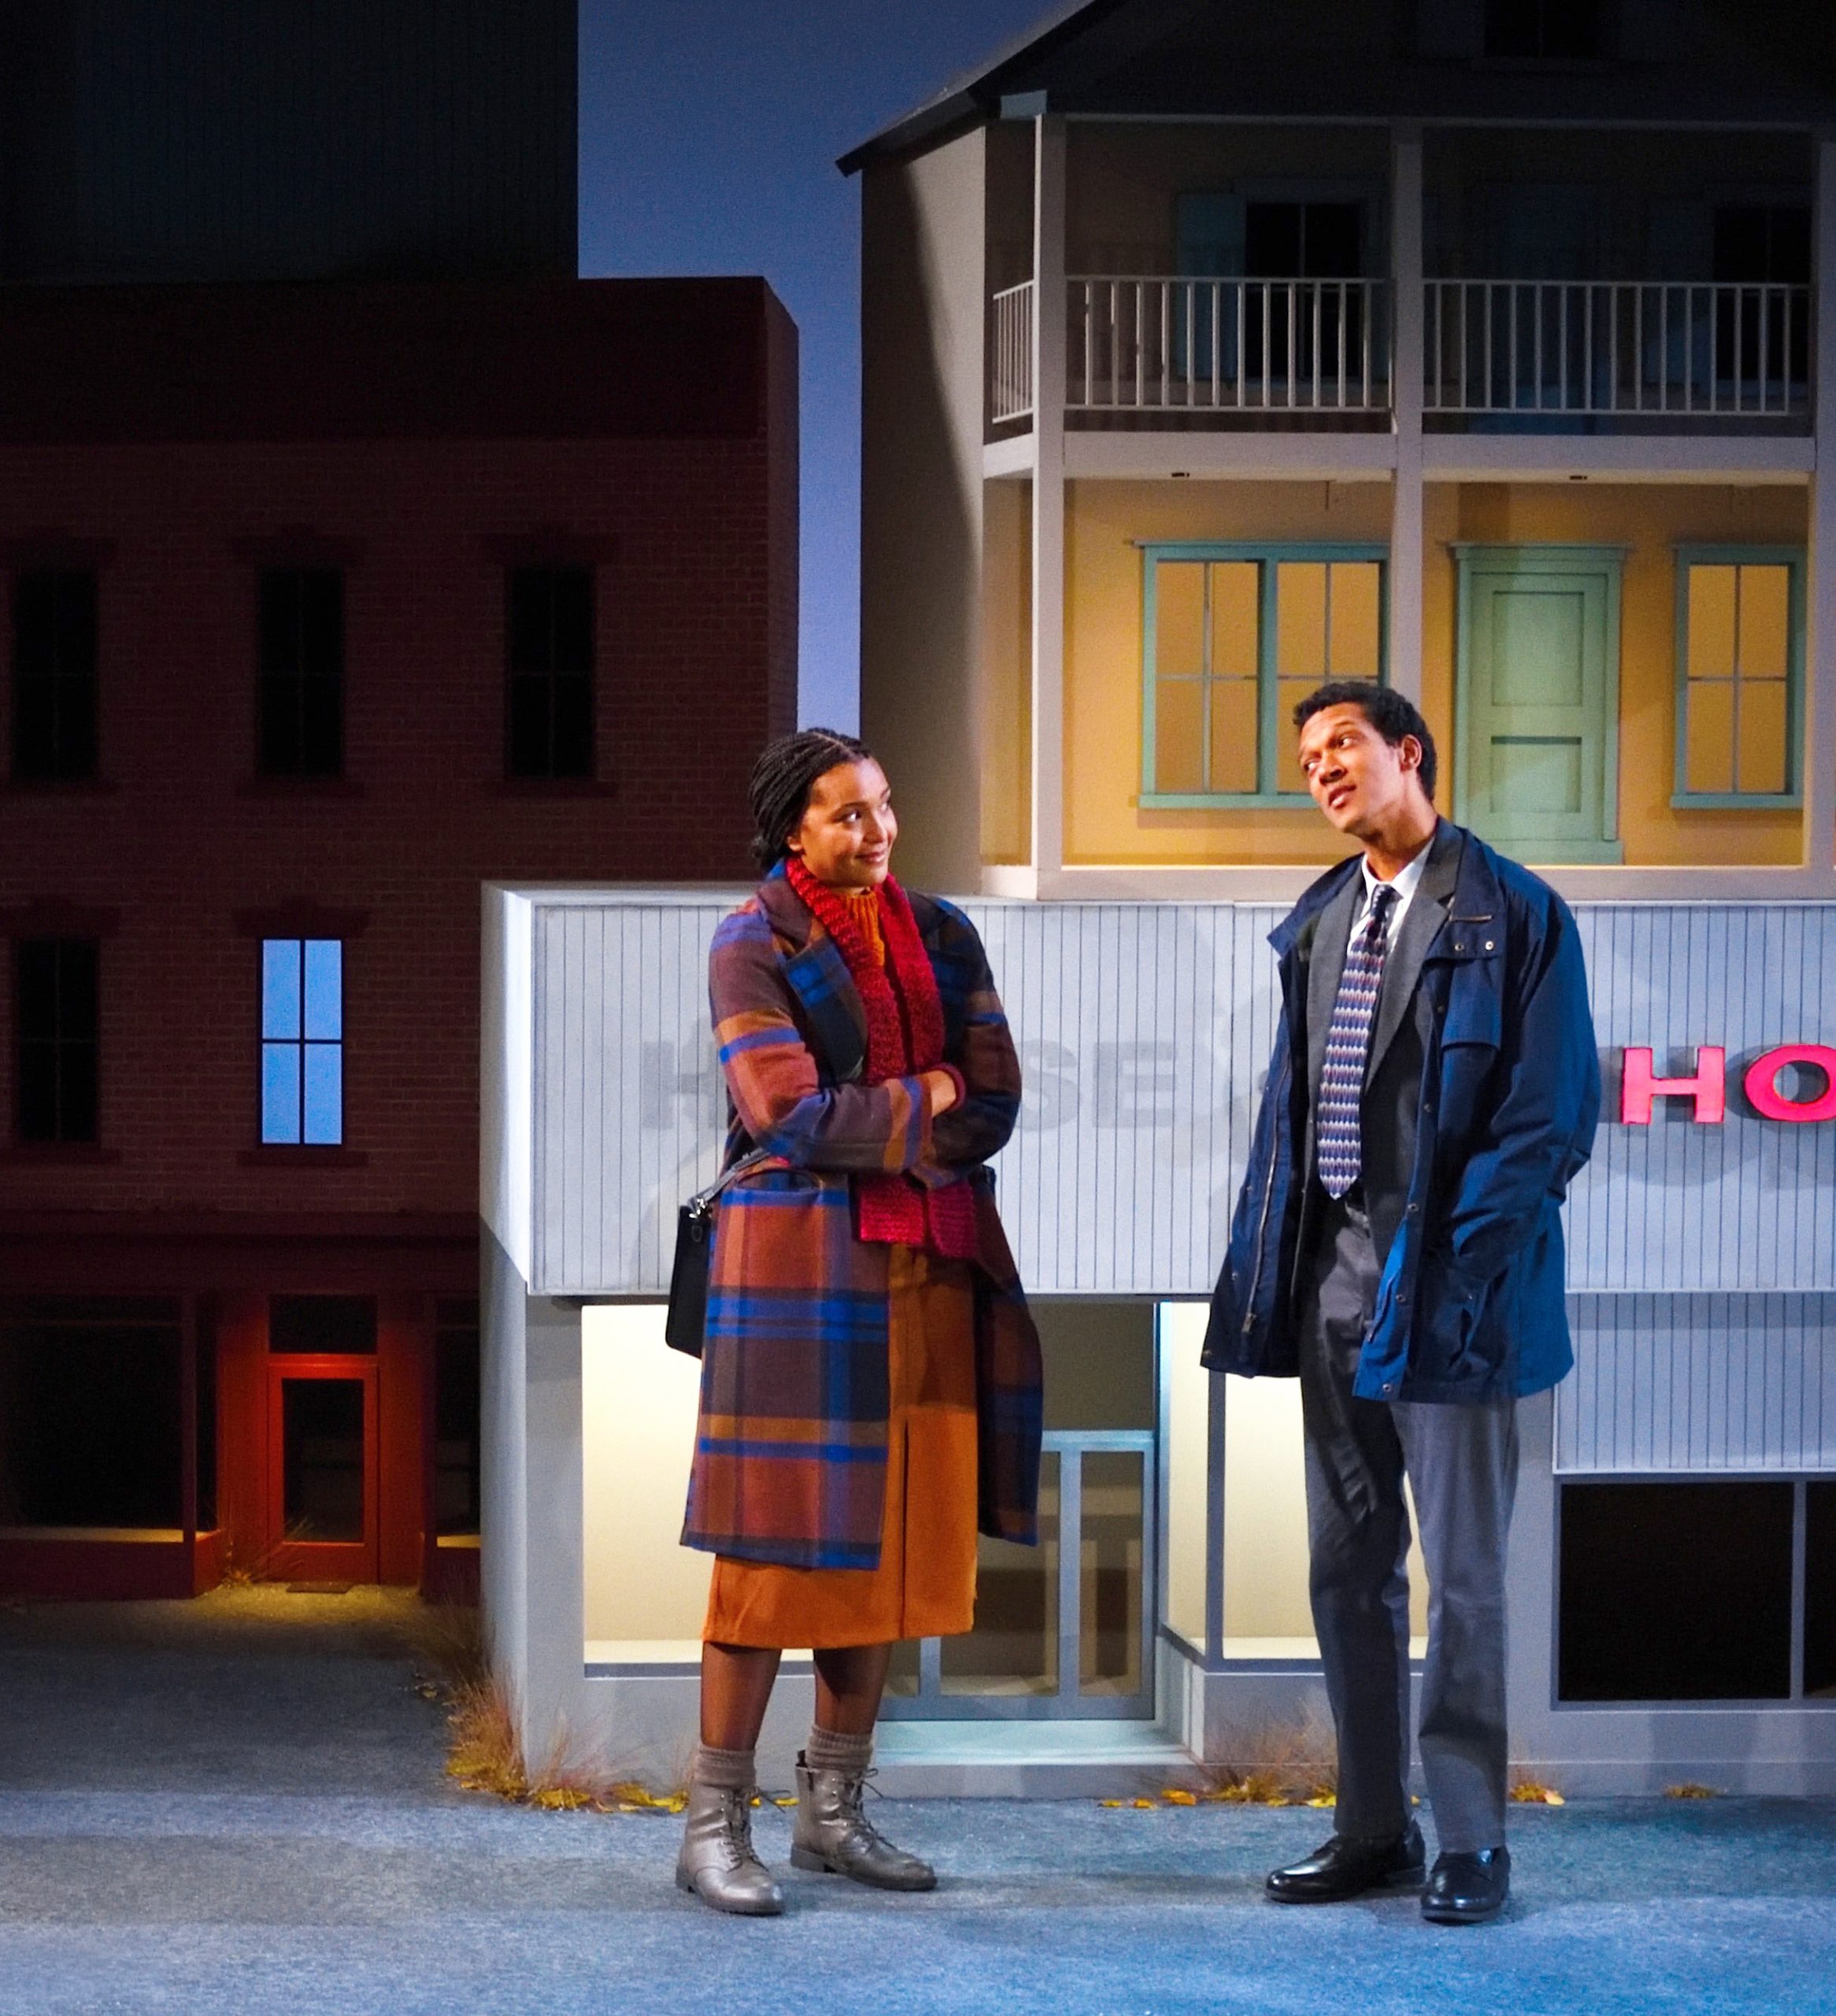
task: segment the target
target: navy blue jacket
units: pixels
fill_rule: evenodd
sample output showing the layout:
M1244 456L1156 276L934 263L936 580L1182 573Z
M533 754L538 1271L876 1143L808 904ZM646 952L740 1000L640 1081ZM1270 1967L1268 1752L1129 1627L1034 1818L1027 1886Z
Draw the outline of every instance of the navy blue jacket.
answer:
M1571 1367L1560 1207L1569 1183L1589 1157L1600 1106L1600 1073L1581 951L1572 914L1546 884L1445 821L1391 951L1362 1110L1367 1177L1391 1151L1395 1191L1382 1225L1371 1207L1382 1273L1353 1391L1370 1399L1470 1403L1529 1394L1555 1384ZM1309 1056L1316 1056L1324 1030L1309 1031L1335 988L1360 858L1354 856L1315 882L1269 939L1278 956L1283 1007L1225 1262L1214 1295L1203 1360L1211 1369L1251 1376L1296 1374L1299 1280L1313 1206ZM1310 972L1316 944L1331 958L1322 921L1337 922L1337 962L1318 976ZM1387 1064L1393 1084L1380 1097L1378 1069Z

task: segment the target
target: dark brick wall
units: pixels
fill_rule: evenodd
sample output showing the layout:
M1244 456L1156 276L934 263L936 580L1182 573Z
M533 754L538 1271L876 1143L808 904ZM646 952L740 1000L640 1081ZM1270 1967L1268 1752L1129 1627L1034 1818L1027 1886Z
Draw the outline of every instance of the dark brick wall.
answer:
M0 1151L0 1219L76 1212L279 1214L470 1214L476 1203L479 884L487 879L742 879L747 874L745 778L761 743L794 722L795 681L795 332L761 288L759 424L741 432L700 436L0 445L0 663L10 669L12 568L61 541L100 543L101 786L37 791L0 782L0 912L50 899L118 914L102 947L102 1155L67 1158ZM257 1137L258 944L246 916L302 900L364 917L346 953L346 1158L327 1167L248 1161ZM503 781L503 585L505 558L545 550L591 556L597 575L597 778L589 785ZM287 789L254 780L256 558L291 546L346 554L346 778ZM12 1125L11 972L0 990L0 1054L7 1059L6 1137ZM309 408L311 387L293 384L289 405Z

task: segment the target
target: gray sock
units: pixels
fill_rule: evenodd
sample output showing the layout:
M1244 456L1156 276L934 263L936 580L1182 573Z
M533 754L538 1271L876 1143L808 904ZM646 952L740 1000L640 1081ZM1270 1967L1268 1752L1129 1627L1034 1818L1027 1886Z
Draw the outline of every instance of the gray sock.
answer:
M813 1725L804 1759L811 1770L836 1770L852 1776L864 1773L870 1766L873 1747L872 1732L857 1736L829 1730L818 1724Z
M698 1747L691 1776L694 1781L720 1789L750 1791L756 1786L756 1750L727 1750L714 1747L703 1744Z

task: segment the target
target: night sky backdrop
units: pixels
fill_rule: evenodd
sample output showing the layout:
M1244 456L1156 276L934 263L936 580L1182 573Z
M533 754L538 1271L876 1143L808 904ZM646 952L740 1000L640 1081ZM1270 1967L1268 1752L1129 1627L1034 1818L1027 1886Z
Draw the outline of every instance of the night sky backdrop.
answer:
M1042 0L582 0L580 56L580 269L584 276L763 273L799 324L801 348L801 719L846 728L857 724L858 624L858 185L835 169L837 157L1031 27L1048 11Z

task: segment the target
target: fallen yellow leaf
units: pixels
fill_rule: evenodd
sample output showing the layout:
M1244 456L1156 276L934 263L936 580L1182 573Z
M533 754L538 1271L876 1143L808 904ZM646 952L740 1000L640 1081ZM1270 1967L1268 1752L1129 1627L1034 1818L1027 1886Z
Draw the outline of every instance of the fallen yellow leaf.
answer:
M1168 1803L1177 1806L1194 1806L1197 1803L1196 1796L1191 1792L1178 1788L1165 1788L1160 1796Z

